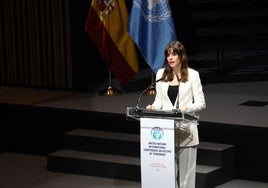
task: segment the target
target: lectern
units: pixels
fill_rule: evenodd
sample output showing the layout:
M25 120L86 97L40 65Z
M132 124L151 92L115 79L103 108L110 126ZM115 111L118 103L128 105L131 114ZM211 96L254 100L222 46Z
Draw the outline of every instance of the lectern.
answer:
M140 121L140 150L141 172L141 182L142 188L161 188L165 187L170 188L175 188L177 181L177 174L175 166L175 123L177 124L176 129L178 128L180 131L180 124L187 121L198 121L198 118L192 115L187 113L183 113L177 110L172 110L168 111L164 110L149 110L145 108L127 107L127 120L135 120Z

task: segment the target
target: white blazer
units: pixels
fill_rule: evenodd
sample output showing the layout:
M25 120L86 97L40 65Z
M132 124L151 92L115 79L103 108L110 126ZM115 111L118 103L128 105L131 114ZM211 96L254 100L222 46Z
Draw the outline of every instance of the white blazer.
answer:
M199 74L195 69L188 68L188 81L184 83L181 82L179 86L179 97L176 98L179 100L179 107L183 106L187 106L186 113L190 113L198 117L199 117L198 112L206 108L206 104L204 95ZM198 131L197 126L199 121L191 122L183 123L177 122L175 123L177 127L179 126L185 130L190 131L190 134L186 136L188 138L185 138L184 131L180 131L180 133L176 129L176 134L181 134L179 139L176 135L177 140L176 144L182 146L193 146L199 144ZM177 101L173 105L169 98L168 94L168 90L170 82L160 81L156 83L156 95L154 100L153 105L155 109L170 110L175 109ZM165 68L162 68L157 71L156 76L156 80L161 78Z

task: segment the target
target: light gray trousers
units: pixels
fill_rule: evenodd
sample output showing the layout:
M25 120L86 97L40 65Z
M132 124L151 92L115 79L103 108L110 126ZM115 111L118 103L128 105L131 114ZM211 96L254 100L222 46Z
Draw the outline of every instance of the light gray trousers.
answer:
M197 146L192 146L194 147L186 147L176 148L175 154L175 158L176 168L175 167L177 180L176 188L195 188L196 174L196 170L197 150Z

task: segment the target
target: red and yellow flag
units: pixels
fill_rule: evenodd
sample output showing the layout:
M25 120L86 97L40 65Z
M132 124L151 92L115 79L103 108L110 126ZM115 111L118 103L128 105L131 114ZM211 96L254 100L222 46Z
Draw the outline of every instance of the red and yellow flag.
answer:
M135 43L129 35L127 30L128 20L129 16L127 10L124 0L92 0L87 19L85 25L85 30L97 48L103 59L107 64L112 74L123 84L132 78L139 70L139 66Z

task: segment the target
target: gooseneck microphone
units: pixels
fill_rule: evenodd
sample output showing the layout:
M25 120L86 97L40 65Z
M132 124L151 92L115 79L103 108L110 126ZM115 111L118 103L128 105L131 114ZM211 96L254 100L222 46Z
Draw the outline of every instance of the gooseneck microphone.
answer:
M164 79L162 78L159 79L153 82L145 89L140 93L138 98L136 108L135 106L136 110L136 112L139 108L139 106L140 100L143 94L150 88L155 84L160 81Z

